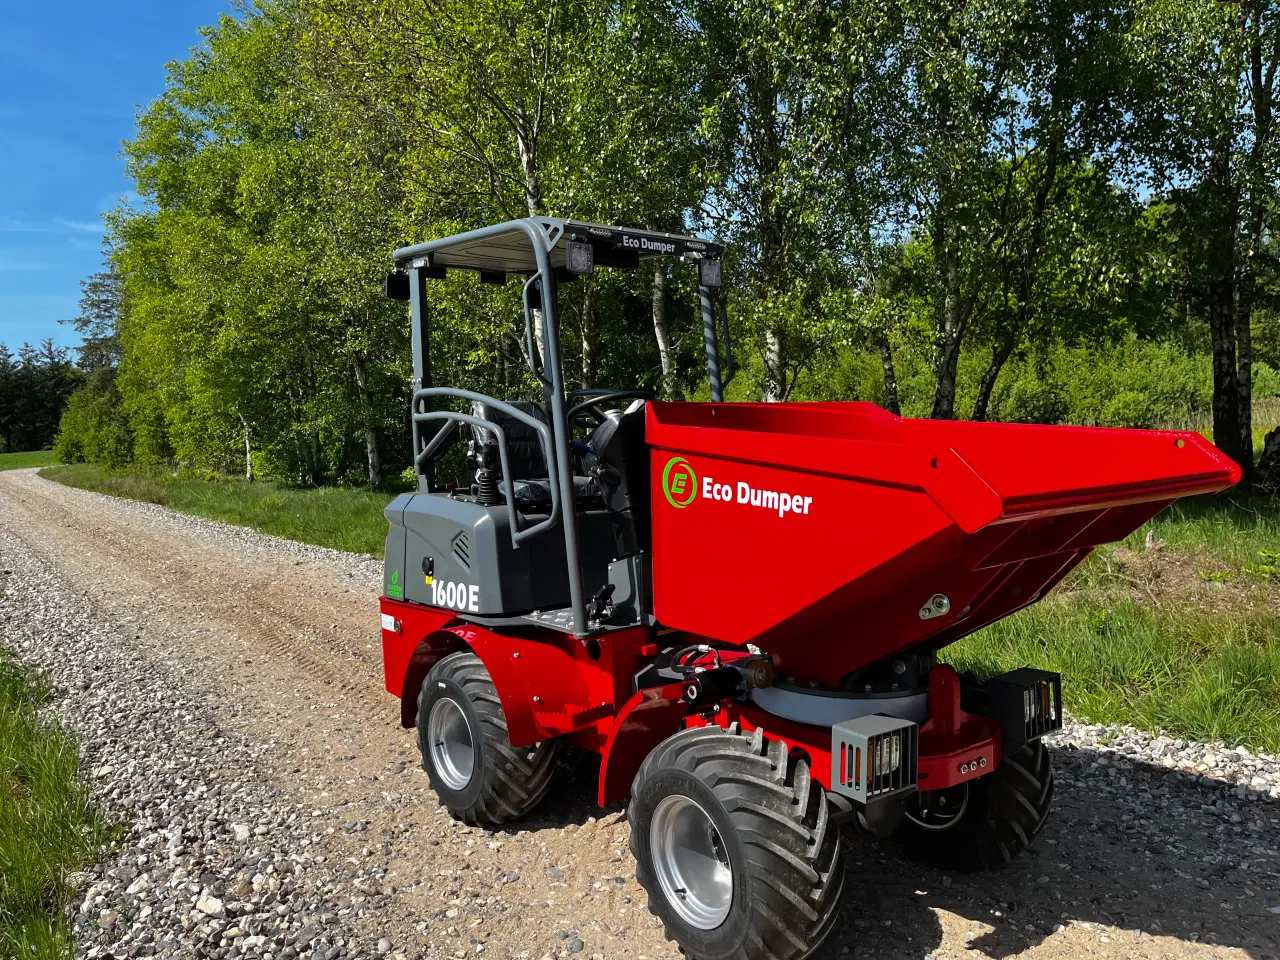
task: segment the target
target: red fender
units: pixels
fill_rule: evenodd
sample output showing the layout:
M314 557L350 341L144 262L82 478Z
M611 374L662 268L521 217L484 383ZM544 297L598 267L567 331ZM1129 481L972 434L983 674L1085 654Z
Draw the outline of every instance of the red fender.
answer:
M452 614L422 605L393 600L385 597L380 598L385 689L401 699L401 724L406 729L416 725L416 702L419 689L431 667L444 656L460 648L458 637L444 631L444 627L458 621Z
M679 683L641 690L630 698L619 713L603 750L599 780L598 804L602 806L629 796L632 782L646 756L660 743L680 730L688 714L688 705L682 701L684 685Z
M508 634L460 620L448 610L382 599L384 660L387 690L401 698L401 723L408 729L416 724L416 697L430 669L444 656L461 649L471 649L485 665L496 688L513 746L521 746L559 736L578 735L577 742L588 749L599 750L613 726L615 705L630 693L630 678L635 671L636 647L648 640L648 628L614 631L587 644L559 631L522 628L518 634Z

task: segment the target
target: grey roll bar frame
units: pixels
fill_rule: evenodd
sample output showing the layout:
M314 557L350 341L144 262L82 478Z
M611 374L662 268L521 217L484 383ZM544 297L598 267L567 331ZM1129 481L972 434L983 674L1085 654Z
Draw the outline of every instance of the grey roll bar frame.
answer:
M454 423L466 423L479 430L493 431L498 440L499 458L508 487L506 502L512 546L516 550L521 543L554 526L561 517L561 501L556 485L550 485L551 511L547 518L525 529L520 528L519 515L515 508L514 485L516 481L511 476L506 435L501 425L469 414L447 410L417 410L418 403L439 396L448 396L481 402L510 416L537 431L548 467L548 477L553 473L553 437L546 424L508 404L471 391L449 388L426 388L416 392L413 399L413 449L417 451L420 438L417 424L437 420L447 421L415 457L415 469L421 472L422 467L449 434Z
M519 533L521 540L545 531L554 521L557 506L564 533L573 635L589 636L578 533L571 455L571 429L566 413L558 319L555 268L567 267L561 241L568 238L604 245L613 251L617 266L630 267L618 250L638 260L662 256L717 259L724 253L722 245L698 238L570 221L551 217L527 217L397 249L392 258L397 268L409 268L414 379L412 415L415 438L415 470L418 466L417 423L433 420L474 423L499 435L504 476L508 476L504 436L495 424L455 412L430 410L430 400L436 396L464 397L471 392L434 387L430 380L429 337L425 279L442 276L448 268L505 274L527 274L522 295L529 368L542 385L551 420L551 455L548 459L549 478L553 472L553 516ZM700 284L699 291L712 400L723 402L712 288ZM543 325L543 355L536 359L530 291L536 281L539 290ZM534 419L495 399L473 393L472 397L525 421ZM446 423L423 453L436 448L450 428ZM433 473L420 474L430 493L434 486ZM514 511L512 487L506 497L509 513ZM546 425L537 424L541 438ZM419 398L427 409L418 411ZM517 535L513 521L513 542Z

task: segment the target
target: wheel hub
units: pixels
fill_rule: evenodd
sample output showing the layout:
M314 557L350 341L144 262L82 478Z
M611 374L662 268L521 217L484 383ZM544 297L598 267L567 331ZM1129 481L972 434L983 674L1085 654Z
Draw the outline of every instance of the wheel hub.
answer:
M726 847L710 816L696 801L681 795L671 795L662 799L655 809L650 826L650 845L658 882L667 901L683 920L700 930L711 930L721 925L728 916L733 901L733 876Z
M464 789L472 779L475 763L475 749L473 736L465 714L459 704L447 697L442 697L432 706L428 720L428 736L430 757L436 773L448 788L456 791Z
M907 805L904 811L906 818L923 830L941 832L950 829L961 819L969 806L969 783L966 782L953 787L936 791L922 791L916 794Z

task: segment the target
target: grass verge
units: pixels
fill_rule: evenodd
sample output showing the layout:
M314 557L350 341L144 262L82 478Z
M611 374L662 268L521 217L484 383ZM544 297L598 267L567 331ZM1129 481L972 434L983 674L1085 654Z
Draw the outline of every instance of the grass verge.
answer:
M1280 502L1264 494L1233 491L1222 497L1182 500L1116 547L1103 547L1044 601L946 649L945 658L985 676L1027 664L1063 673L1066 702L1075 715L1106 723L1128 723L1192 739L1215 739L1280 752L1280 549ZM239 524L291 539L381 556L386 528L381 512L389 497L339 489L299 490L266 483L176 477L159 471L138 470L114 474L92 464L46 468L41 475L75 486L166 505L174 510Z
M21 671L0 652L0 956L44 960L71 957L72 947L68 909L72 893L66 882L67 874L95 860L112 837L112 830L90 804L88 794L79 777L79 762L75 746L60 728L40 720L37 709L49 696L47 687Z
M983 677L1026 665L1062 672L1066 704L1074 714L1101 723L1133 725L1193 740L1219 740L1280 753L1280 637L1273 614L1247 608L1228 618L1194 608L1177 611L1150 608L1133 597L1098 597L1085 588L1054 597L965 639L943 653L960 670L973 670Z
M388 526L381 512L392 497L363 491L337 488L297 489L266 481L252 482L215 476L206 478L178 475L159 469L132 468L115 472L95 464L51 466L41 471L41 476L69 485L125 498L161 504L175 511L244 526L266 534L381 558Z
M56 460L53 451L31 451L29 452L8 453L0 454L0 471L34 467L44 467L54 464Z

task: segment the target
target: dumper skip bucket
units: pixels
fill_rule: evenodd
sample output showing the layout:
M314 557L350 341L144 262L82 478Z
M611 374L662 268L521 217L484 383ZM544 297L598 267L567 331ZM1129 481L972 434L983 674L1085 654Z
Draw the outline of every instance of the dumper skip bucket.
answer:
M780 670L836 686L850 671L917 645L943 646L1040 599L1098 544L1122 539L1180 496L1219 492L1241 479L1238 466L1197 433L900 419L869 403L734 404L650 403L645 430L652 452L655 609L664 625L735 644L753 643L776 656Z

